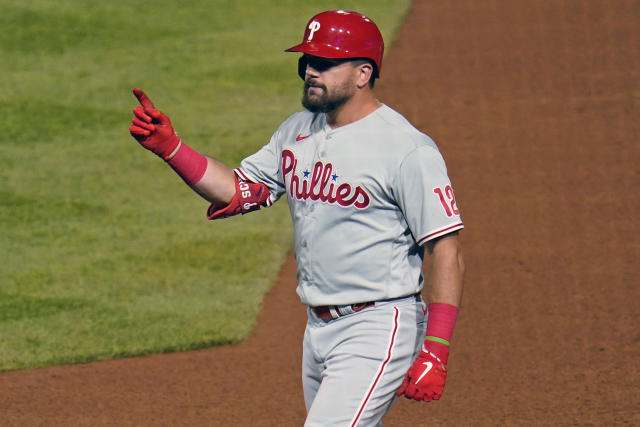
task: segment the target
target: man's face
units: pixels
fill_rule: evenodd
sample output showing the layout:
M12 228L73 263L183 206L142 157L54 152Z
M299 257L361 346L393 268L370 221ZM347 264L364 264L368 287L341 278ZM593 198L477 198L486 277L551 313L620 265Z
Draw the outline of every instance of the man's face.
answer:
M355 94L356 90L354 68L350 60L341 60L316 57L304 54L303 59L307 63L302 101L302 105L308 110L312 112L317 112L328 113L343 105Z

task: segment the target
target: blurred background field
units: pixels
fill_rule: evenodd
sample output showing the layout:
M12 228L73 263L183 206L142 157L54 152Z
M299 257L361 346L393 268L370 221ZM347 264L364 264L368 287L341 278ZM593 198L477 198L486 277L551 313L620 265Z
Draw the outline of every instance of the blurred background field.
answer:
M74 0L48 1L0 0L0 245L0 371L181 350L239 342L250 334L263 299L291 248L291 225L284 199L268 210L222 221L208 222L205 217L207 203L192 192L162 161L140 147L127 133L135 100L130 89L141 86L160 109L169 115L180 136L196 149L233 166L264 144L283 119L300 108L301 83L296 73L297 56L282 50L300 41L306 20L319 11L338 7L363 11L379 24L388 43L409 7L409 0L325 1L312 3L297 1L169 1L107 2Z

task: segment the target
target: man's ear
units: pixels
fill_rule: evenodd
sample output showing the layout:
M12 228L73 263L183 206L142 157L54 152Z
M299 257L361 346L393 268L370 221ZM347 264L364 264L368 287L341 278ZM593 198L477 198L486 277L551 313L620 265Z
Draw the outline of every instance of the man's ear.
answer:
M373 66L368 62L364 62L356 66L356 68L358 74L356 83L359 90L369 85L369 81L373 75Z

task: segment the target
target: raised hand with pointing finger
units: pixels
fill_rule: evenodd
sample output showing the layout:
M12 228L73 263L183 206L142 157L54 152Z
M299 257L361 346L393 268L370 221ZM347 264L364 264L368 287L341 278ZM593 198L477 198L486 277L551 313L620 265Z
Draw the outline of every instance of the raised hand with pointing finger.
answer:
M137 98L141 105L136 107L133 111L134 115L130 129L130 134L145 148L151 151L165 160L170 160L177 151L181 141L175 132L168 116L156 109L154 105L145 93L140 89L136 88L132 91Z
M165 160L183 179L188 185L192 186L199 182L206 170L208 163L206 157L192 149L181 141L175 132L168 116L156 109L154 105L145 93L140 88L136 88L132 90L141 105L133 109L134 116L129 130L131 135L144 147Z

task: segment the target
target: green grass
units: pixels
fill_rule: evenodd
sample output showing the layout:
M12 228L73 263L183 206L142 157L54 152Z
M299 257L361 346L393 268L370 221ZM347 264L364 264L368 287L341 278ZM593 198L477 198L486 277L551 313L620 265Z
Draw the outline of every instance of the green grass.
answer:
M233 166L263 145L285 117L299 109L300 83L296 73L297 56L282 51L300 40L308 18L322 10L339 7L360 10L376 20L388 42L408 7L409 0L328 1L316 3L297 1L235 1L184 2L172 1L107 2L72 0L0 0L0 238L0 371L188 349L238 342L246 338L255 324L261 302L291 248L291 226L285 201L263 211L212 223L205 220L206 203L192 192L164 163L138 145L127 133L133 107L137 104L130 89L143 87L158 107L168 114L182 138L195 148Z

